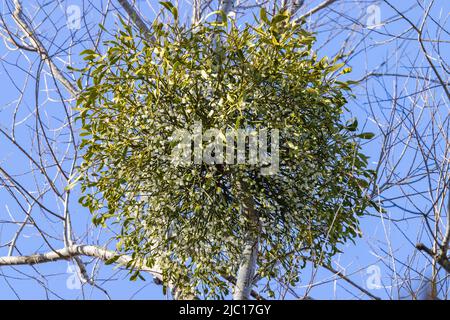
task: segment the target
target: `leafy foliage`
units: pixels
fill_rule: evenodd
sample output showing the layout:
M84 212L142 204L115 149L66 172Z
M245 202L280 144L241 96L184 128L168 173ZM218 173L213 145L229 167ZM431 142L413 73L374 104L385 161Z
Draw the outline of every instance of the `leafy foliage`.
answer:
M346 123L342 120L346 102L343 91L348 90L348 83L337 80L339 74L350 71L337 61L340 57L319 59L312 49L315 38L282 12L271 18L262 10L260 25L239 27L232 21L204 23L190 28L153 22L151 38L143 39L125 24L112 41L106 43L106 53L101 55L91 50L83 52L87 65L82 71L92 79L85 87L81 78L78 83L82 91L78 99L82 128L84 160L80 167L83 195L80 202L92 211L95 223L104 225L109 218L121 227L117 247L120 252L132 252L134 267L144 261L150 268L157 263L162 269L166 284L175 284L186 292L222 297L228 290L222 276L236 273L249 222L240 211L240 203L233 177L246 183L246 195L252 199L262 226L258 264L258 276L269 280L275 277L295 282L286 271L297 270L308 260L321 264L339 251L339 245L358 236L358 218L370 204L366 192L374 173L366 168L368 159L359 151L356 122ZM201 121L204 129L215 128L264 128L280 130L280 168L276 175L262 175L258 166L245 164L223 165L194 164L183 167L173 165L170 156L174 145L170 138L176 129L187 129L197 121ZM371 138L366 132L360 138Z

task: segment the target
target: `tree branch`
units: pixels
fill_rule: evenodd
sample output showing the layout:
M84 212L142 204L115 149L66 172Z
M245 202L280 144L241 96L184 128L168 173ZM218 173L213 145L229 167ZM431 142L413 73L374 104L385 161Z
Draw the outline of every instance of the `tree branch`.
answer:
M450 262L446 256L445 253L439 254L436 253L432 250L424 245L423 243L417 243L416 248L420 251L426 252L431 258L432 258L449 273L450 273Z
M25 256L14 256L0 257L0 266L27 265L32 265L46 263L61 260L67 260L79 256L86 256L98 258L104 261L110 260L118 255L116 252L97 246L89 245L73 245L65 248L41 254L37 254ZM161 270L157 267L152 269L145 267L140 267L140 270L150 273L153 276L162 280ZM117 259L116 264L125 265L132 260L130 256L122 255Z
M65 248L41 254L37 254L26 256L12 256L0 257L0 266L31 265L53 262L61 260L67 260L81 256L85 256L97 258L105 262L117 256L116 252L98 246L88 245L73 245ZM155 278L155 282L161 284L163 283L162 270L157 266L150 268L145 266L144 262L137 268L141 271L148 273ZM183 295L179 289L174 285L169 284L172 289L174 296L186 299L193 299L196 297L191 295L187 296ZM126 265L133 259L127 255L122 255L114 262L119 265Z
M126 0L118 0L119 3L127 13L131 19L132 21L136 26L146 37L146 38L151 39L151 32L147 25L142 19L132 5Z
M253 281L256 270L257 259L259 251L258 248L260 240L261 226L257 213L255 209L255 205L252 197L247 195L248 187L245 181L241 181L237 177L236 182L238 197L241 198L241 211L248 221L248 230L246 230L245 238L245 244L243 249L241 261L239 266L233 294L233 300L248 300L252 291Z
M311 15L325 8L335 2L337 1L335 0L326 0L309 11L303 15L294 20L297 21L298 21Z
M77 90L73 84L64 76L60 70L54 63L45 47L39 39L33 30L28 23L26 18L23 13L22 6L20 0L14 0L15 9L12 15L17 24L22 31L29 39L31 43L34 48L40 55L42 60L46 62L50 69L50 71L54 77L60 81L69 92L72 96L76 96Z

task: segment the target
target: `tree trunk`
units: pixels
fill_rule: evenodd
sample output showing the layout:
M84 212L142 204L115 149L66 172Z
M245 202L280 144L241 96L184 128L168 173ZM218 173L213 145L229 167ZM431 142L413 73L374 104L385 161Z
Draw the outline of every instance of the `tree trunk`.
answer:
M241 211L248 221L248 228L245 237L245 243L237 275L236 285L234 289L233 298L235 300L248 300L252 291L253 279L255 275L259 241L261 229L260 221L259 220L252 197L248 195L248 187L244 181L238 181L236 184L238 192L238 197L241 202Z

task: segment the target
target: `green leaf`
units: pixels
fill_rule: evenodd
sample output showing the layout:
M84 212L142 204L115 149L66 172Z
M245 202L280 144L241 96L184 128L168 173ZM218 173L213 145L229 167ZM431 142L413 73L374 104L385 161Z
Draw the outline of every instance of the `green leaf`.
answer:
M210 16L217 15L218 15L221 17L220 22L218 21L211 22L210 24L214 26L227 26L227 17L224 11L222 10L217 10L208 14L205 18L206 21Z
M204 70L202 69L200 72L203 79L205 79L205 80L209 78L209 77L208 73Z
M350 120L347 123L346 128L348 131L352 131L352 132L357 130L358 125L358 121L357 118L354 118Z
M270 22L267 16L267 13L264 7L261 7L260 12L260 17L263 22L267 24L271 23Z
M289 16L287 14L283 13L278 13L278 14L274 16L271 22L271 25L274 26L281 22L287 20Z
M141 279L143 278L140 276L140 272L138 271L137 271L130 277L130 281L136 281L138 277Z
M344 68L341 72L341 74L346 74L351 72L352 70L352 68L350 67L346 67L348 68Z
M370 132L366 132L364 133L358 134L357 137L363 139L369 140L373 138L375 135L375 134Z
M178 18L178 11L176 7L169 1L164 1L159 3L165 7L165 8L171 12L174 17L175 20L179 19Z
M82 51L81 50L80 55L97 55L97 54L94 50L88 49Z
M335 64L331 66L330 67L328 71L331 72L335 71L341 68L346 64L343 63L337 63L339 64Z
M105 265L110 265L116 262L117 262L117 260L122 256L118 255L116 255L111 258L105 261Z

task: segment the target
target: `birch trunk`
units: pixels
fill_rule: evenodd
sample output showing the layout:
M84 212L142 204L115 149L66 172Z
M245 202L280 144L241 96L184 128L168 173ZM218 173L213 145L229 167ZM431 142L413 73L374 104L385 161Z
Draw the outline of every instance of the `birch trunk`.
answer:
M234 289L233 298L235 300L248 300L251 294L254 276L255 276L259 242L261 227L253 199L248 194L248 187L244 181L237 181L236 184L238 192L238 196L241 202L241 211L248 221L248 228L245 237L245 243L237 275L236 284Z

